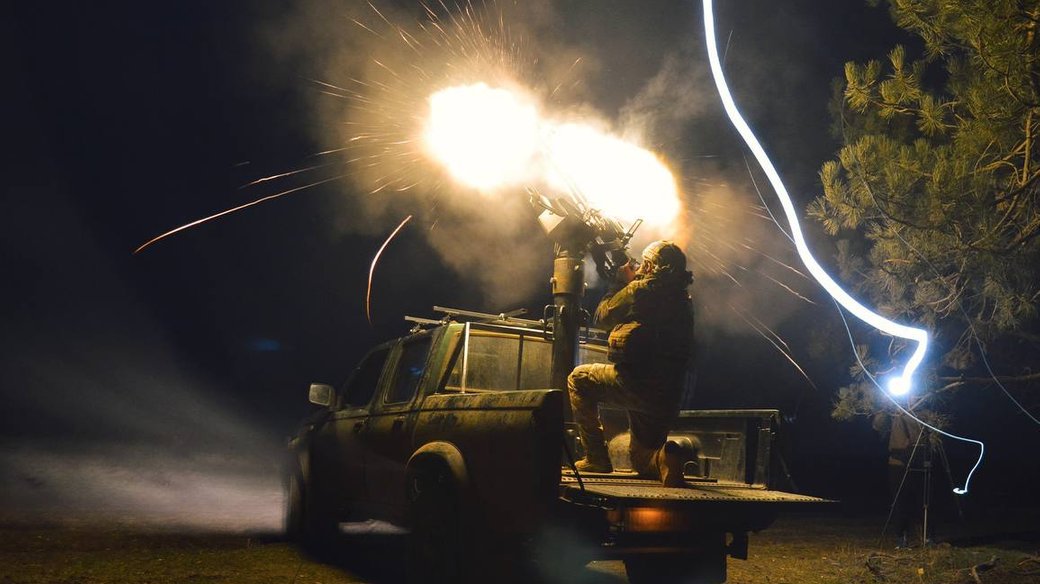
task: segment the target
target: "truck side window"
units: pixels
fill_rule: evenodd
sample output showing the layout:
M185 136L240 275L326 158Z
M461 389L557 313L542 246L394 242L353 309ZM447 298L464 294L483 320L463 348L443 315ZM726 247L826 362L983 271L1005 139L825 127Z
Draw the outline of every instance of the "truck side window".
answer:
M597 363L607 363L608 361L606 347L588 345L583 345L579 347L578 358L578 364Z
M519 383L518 389L544 389L550 387L551 363L552 358L551 351L551 343L541 339L529 336L523 336L522 359Z
M431 344L431 337L427 336L415 341L408 342L403 345L394 381L384 403L398 403L410 401L414 396L423 373L426 360Z
M469 344L467 388L485 390L511 390L516 389L517 357L519 344L516 337L471 335Z
M462 391L463 385L467 391L500 391L550 388L551 356L551 343L536 335L523 334L517 335L483 332L470 333L466 354L457 359L445 386L445 391ZM578 363L598 363L607 361L606 348L597 346L583 345L579 348ZM465 380L463 380L463 369L465 369Z
M343 405L347 407L363 407L369 404L377 387L389 352L388 348L375 351L369 354L357 368L343 389Z

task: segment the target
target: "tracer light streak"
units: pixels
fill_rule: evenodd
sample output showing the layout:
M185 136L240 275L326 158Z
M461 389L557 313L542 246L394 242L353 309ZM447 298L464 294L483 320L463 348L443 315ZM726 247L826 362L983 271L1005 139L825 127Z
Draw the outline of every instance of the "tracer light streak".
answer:
M704 0L704 15L706 38L711 69L724 107L733 124L752 152L770 181L779 198L791 228L791 234L799 255L806 267L822 287L844 307L861 320L886 333L917 342L916 348L904 367L902 375L889 381L888 391L894 395L903 395L910 391L914 372L922 361L927 351L929 336L926 330L896 323L870 310L851 296L820 266L807 247L793 203L778 173L749 126L738 111L724 77L717 49L711 0Z
M861 320L888 334L917 342L917 347L905 366L901 376L891 379L888 384L888 392L893 396L904 395L910 391L914 372L923 360L928 348L929 336L926 330L896 323L872 311L853 298L820 266L807 247L793 203L778 173L755 135L738 110L726 82L717 49L712 0L703 0L704 22L708 56L714 79L726 112L734 126L756 158L778 196L790 226L792 239L800 257L812 275L839 304ZM958 494L966 494L971 477L981 462L985 445L980 441L954 435L927 424L905 409L889 396L897 408L923 425L948 437L978 445L980 449L979 459L968 474L963 488L952 489Z

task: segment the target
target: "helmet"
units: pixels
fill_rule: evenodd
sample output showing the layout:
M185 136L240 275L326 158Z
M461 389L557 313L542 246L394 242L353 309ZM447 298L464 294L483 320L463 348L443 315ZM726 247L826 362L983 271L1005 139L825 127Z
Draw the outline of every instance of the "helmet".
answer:
M668 273L680 273L686 271L687 261L685 254L675 243L665 240L659 240L647 245L642 254L642 261L641 272L645 274Z

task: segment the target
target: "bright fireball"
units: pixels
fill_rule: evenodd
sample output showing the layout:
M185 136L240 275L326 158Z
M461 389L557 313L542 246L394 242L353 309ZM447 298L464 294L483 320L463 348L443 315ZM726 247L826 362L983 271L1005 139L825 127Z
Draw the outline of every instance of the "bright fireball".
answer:
M675 219L680 209L678 191L673 175L654 153L598 129L592 124L574 120L557 120L541 116L534 101L515 92L478 83L471 85L450 87L434 93L429 99L430 109L424 132L424 142L430 156L443 165L455 180L483 192L494 192L504 188L533 183L584 198L590 206L624 221L642 219L651 225L664 226Z

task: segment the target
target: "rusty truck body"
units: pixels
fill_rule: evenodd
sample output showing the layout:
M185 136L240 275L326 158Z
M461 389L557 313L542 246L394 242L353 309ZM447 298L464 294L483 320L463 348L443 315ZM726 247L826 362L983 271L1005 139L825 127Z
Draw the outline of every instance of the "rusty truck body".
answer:
M578 474L569 463L580 454L572 424L566 421L566 391L550 387L551 342L540 323L503 317L490 322L424 321L409 335L373 348L342 387L312 385L310 399L321 407L290 442L287 526L290 532L314 542L377 520L409 534L409 572L415 580L464 580L475 562L492 558L531 558L545 570L575 569L594 559L624 559L630 582L723 582L728 556L747 558L747 534L767 527L783 507L822 500L771 489L770 473L775 461L774 441L779 418L776 410L682 411L669 438L695 445L698 459L686 467L686 488L667 488L655 481L643 480L628 469L624 412L603 412L615 471L608 474ZM606 361L605 334L587 330L578 345L578 363Z

